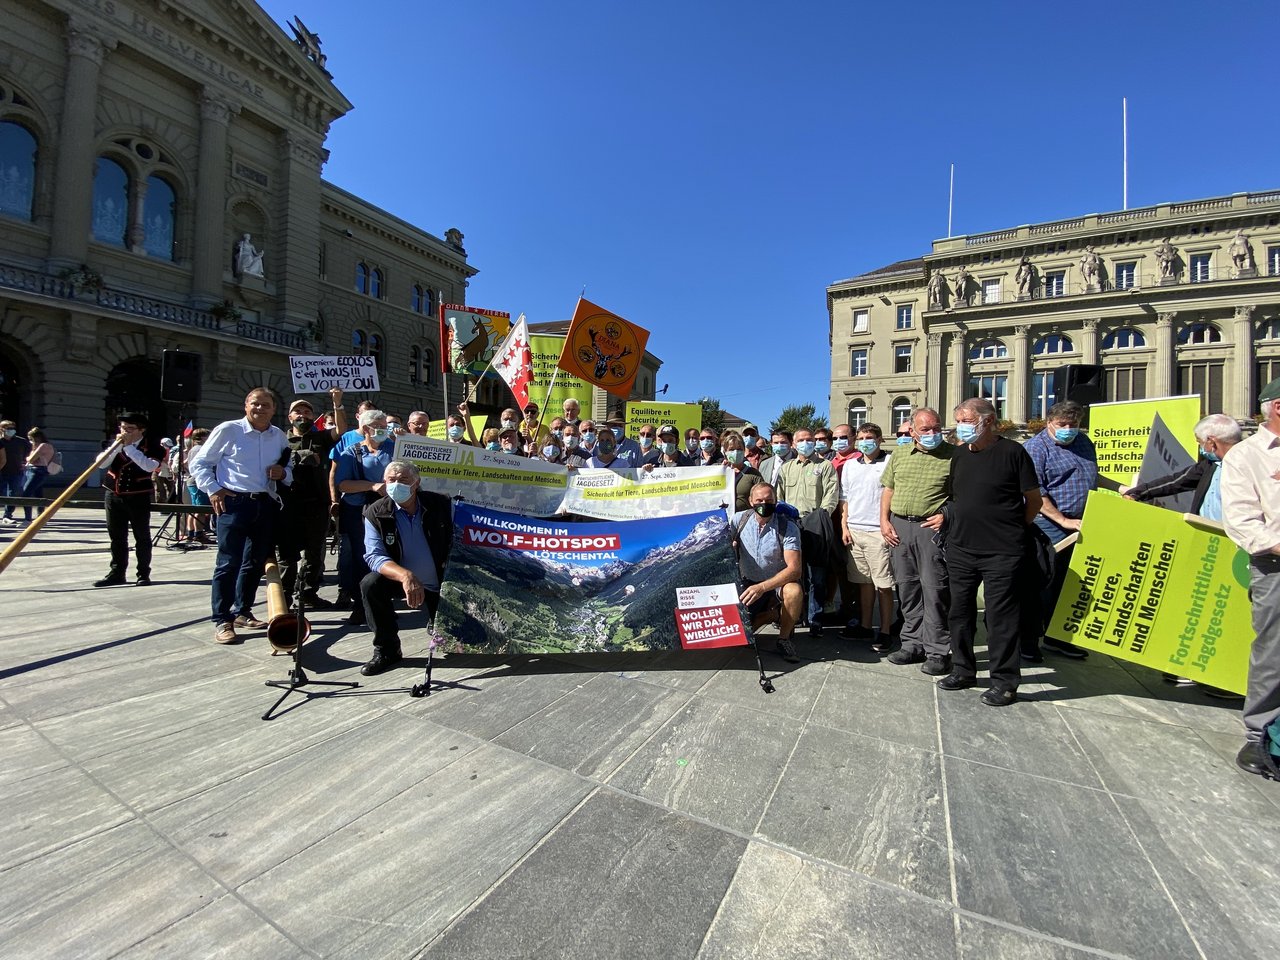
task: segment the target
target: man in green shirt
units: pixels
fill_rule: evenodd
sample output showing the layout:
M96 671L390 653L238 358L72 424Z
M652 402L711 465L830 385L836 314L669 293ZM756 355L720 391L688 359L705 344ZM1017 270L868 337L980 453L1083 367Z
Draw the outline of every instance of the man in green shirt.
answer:
M915 411L910 421L913 444L909 447L899 447L883 473L880 515L881 533L891 549L891 564L903 620L900 649L887 658L893 664L922 663L921 671L932 676L947 675L951 666L951 645L948 624L950 597L947 570L939 541L939 531L942 521L941 507L949 497L951 461L954 448L943 440L939 415L931 408L922 407Z

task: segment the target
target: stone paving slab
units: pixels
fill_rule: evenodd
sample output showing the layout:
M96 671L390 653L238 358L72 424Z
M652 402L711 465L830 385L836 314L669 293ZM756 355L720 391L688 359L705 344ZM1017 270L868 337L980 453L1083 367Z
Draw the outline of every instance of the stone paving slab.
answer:
M262 685L288 672L258 633L229 648L212 642L207 579L214 554L157 550L154 588L90 588L107 563L101 520L55 518L0 579L0 601L16 628L0 646L0 799L7 821L0 847L0 958L154 958L669 957L1036 958L1265 958L1280 956L1280 786L1238 772L1239 704L1165 682L1158 673L1095 654L1082 663L1051 655L1024 675L1024 702L1000 711L981 706L975 689L946 695L913 665L894 666L839 635L799 636L800 665L762 654L778 692L762 694L751 651L521 657L458 655L435 659L433 694L413 700L407 690L422 679L426 635L405 630L406 667L366 679L356 669L370 655L369 632L346 628L342 611L316 613L303 662L314 679L356 680L358 689L289 697L275 720L259 719L279 692Z

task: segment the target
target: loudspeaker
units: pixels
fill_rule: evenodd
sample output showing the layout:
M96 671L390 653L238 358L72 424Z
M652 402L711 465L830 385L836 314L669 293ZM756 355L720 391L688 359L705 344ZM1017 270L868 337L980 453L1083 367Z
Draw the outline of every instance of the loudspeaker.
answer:
M1083 364L1068 364L1055 369L1053 378L1054 394L1057 401L1071 400L1086 406L1091 404L1105 402L1105 388L1104 369L1101 365Z
M196 353L174 350L164 350L162 356L161 396L164 401L187 404L199 404L201 397L202 356Z

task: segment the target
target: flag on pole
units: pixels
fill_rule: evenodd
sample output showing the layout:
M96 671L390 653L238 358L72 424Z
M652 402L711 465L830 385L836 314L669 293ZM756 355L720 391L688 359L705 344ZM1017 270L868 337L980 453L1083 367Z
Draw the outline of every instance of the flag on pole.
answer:
M194 430L194 426L193 421L189 421L185 427L182 434L185 439L191 436Z
M529 402L528 389L533 377L532 370L532 355L528 327L525 317L522 313L508 335L493 355L492 367L508 385L516 399L518 409L523 411Z
M580 297L569 327L558 364L559 368L624 399L628 398L645 353L649 331Z

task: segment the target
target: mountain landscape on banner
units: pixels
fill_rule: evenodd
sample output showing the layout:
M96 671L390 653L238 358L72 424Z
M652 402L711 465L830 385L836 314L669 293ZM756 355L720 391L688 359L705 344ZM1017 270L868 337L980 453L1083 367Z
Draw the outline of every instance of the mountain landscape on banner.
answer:
M624 544L628 539L627 529L661 522L666 540L656 541L641 533L644 551L633 558L585 562L540 558L526 552L463 544L462 523L455 524L455 540L442 587L437 626L441 633L469 649L495 653L600 652L680 648L673 615L677 586L704 585L737 581L737 564L731 548L727 520L721 511L650 520L571 524L573 535L591 536L603 530L621 532Z

